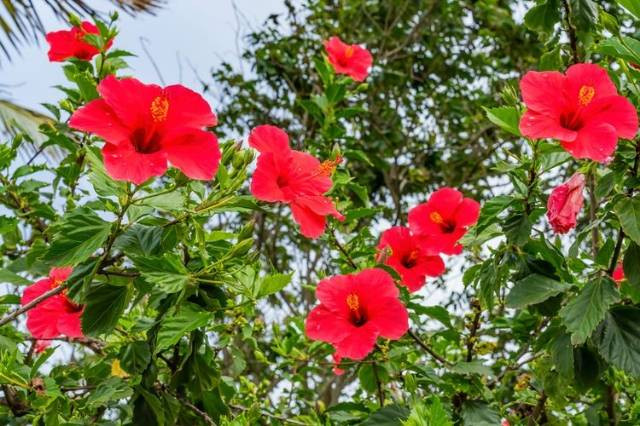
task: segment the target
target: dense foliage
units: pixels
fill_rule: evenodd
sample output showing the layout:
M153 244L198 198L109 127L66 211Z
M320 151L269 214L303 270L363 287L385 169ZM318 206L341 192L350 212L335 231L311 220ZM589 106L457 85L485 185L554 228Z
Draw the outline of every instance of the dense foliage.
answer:
M213 92L215 116L202 97L178 85L162 88L127 78L126 53L118 43L115 14L109 22L83 23L71 16L72 28L49 37L51 61L59 61L68 83L38 133L16 121L0 150L0 280L4 287L0 300L0 419L7 424L259 424L470 425L527 424L640 424L640 194L638 125L640 40L635 34L639 1L541 0L536 2L404 0L306 0L275 16L247 38L243 72L223 63L203 89ZM52 148L64 154L45 161L41 154ZM30 145L37 145L31 159L19 154Z

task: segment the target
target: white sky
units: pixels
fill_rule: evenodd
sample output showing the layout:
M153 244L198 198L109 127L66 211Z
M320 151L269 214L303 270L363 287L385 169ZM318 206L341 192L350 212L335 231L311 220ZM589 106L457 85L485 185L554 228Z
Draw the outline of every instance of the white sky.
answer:
M146 39L145 45L161 71L166 84L181 83L200 92L201 87L189 63L193 65L199 76L207 82L214 83L209 76L209 69L225 60L237 65L238 50L245 42L242 36L248 33L253 28L259 28L269 15L286 11L281 0L168 0L168 5L154 16L143 14L132 17L121 12L118 24L120 32L114 46L135 53L139 57L127 59L131 67L129 73L146 83L161 83L158 74L141 47L141 38ZM39 45L22 46L21 56L15 55L11 63L3 62L0 72L0 84L14 86L9 88L9 94L0 93L0 97L8 98L17 103L41 111L45 111L39 104L44 102L55 103L63 96L53 85L65 83L60 63L49 63L46 53L49 45L42 39ZM43 21L48 31L65 28L66 24L53 16L43 1L39 1ZM105 0L94 0L90 2L101 10L108 12L114 9L112 4Z

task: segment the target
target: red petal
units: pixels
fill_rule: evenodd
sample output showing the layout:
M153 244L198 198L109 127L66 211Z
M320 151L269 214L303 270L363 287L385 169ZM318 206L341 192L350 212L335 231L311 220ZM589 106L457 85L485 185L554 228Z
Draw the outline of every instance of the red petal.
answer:
M316 296L320 303L332 312L339 313L347 313L348 309L346 302L347 295L355 291L355 282L352 275L337 275L323 279L319 282L316 291Z
M300 197L291 203L291 207L294 219L300 226L300 231L305 237L313 239L318 238L324 231L326 223L325 216L330 215L341 221L345 218L335 209L334 203L329 198L321 196L306 196Z
M525 136L533 139L550 138L557 139L563 141L573 141L577 136L577 132L572 130L566 129L561 126L559 116L550 116L538 113L527 109L521 118L519 125L520 132Z
M602 98L618 95L616 87L610 78L606 70L598 65L587 63L577 64L570 66L566 72L567 82L567 94L573 105L579 105L579 93L582 87L586 86L594 88L594 94L591 103Z
M113 179L127 181L139 184L154 176L160 176L164 174L167 168L167 155L165 151L160 151L150 154L144 154L136 152L133 148L130 143L123 143L117 146L108 143L103 146L102 152L104 159L104 164L107 172Z
M380 297L375 305L367 305L367 311L369 318L367 324L374 324L380 335L386 338L395 340L400 338L407 332L409 324L408 321L408 313L404 305L396 298L386 298Z
M441 216L445 219L453 218L456 213L456 211L463 199L463 194L454 188L444 187L434 192L430 197L428 201L428 204L433 206L434 210L440 213Z
M118 144L127 139L128 139L130 132L119 120L113 111L103 99L96 99L75 111L69 122L70 127L83 131L96 134L104 140L113 144Z
M562 73L554 71L542 72L528 71L520 81L520 87L525 105L530 109L543 114L551 116L559 117L566 104L565 84L566 78Z
M60 283L66 281L73 271L73 267L54 267L50 270L49 277L56 283Z
M455 215L455 220L456 226L462 227L466 226L470 226L474 224L478 221L480 210L480 204L476 201L470 198L464 198L457 208Z
M185 128L194 128L198 129L217 125L217 119L208 102L199 94L181 85L173 85L165 88L164 93L169 102L169 108L167 117L164 124L166 127Z
M151 104L155 98L161 96L163 92L162 88L156 85L147 85L134 78L124 78L119 80L110 75L103 79L98 86L98 90L103 99L113 111L123 125L132 130L151 127L153 121L150 112Z
M589 123L604 123L612 125L616 130L617 136L626 139L633 139L638 131L638 117L635 107L625 98L621 96L614 96L594 101L588 105L583 114L584 120Z
M262 153L272 152L277 153L284 153L290 150L288 136L285 131L275 126L269 125L261 125L252 130L249 137L249 145L255 149Z
M368 309L370 305L376 305L380 299L391 298L396 298L400 295L398 289L394 283L391 275L382 269L374 268L368 268L354 275L353 279L357 286L358 290L358 294L362 300L362 302Z
M71 313L63 313L59 316L57 324L57 328L60 334L73 338L79 338L84 337L81 327L81 312L73 312Z
M289 201L278 184L278 177L282 173L276 161L273 153L268 152L263 154L259 155L256 168L253 174L251 184L251 192L254 197L260 200L270 202L282 202Z
M192 179L207 180L213 179L217 171L221 156L216 136L210 132L199 130L192 130L187 133L182 134L163 143L163 147L170 163L179 169L187 176Z
M376 327L372 322L368 322L360 327L352 327L351 333L343 340L335 344L336 352L339 356L350 358L354 360L359 360L363 359L373 350L378 334Z
M318 340L330 343L337 343L347 337L353 327L347 320L334 312L329 310L324 305L319 305L310 312L306 320L305 330L308 337L313 340Z
M599 124L589 124L578 131L578 136L574 142L561 142L562 146L573 156L577 159L583 159L587 158L602 163L608 162L614 154L617 144L617 137L615 128L608 124L601 123Z
M60 31L50 32L46 34L46 40L50 46L48 53L49 60L53 62L61 62L69 58L74 56L76 46L75 45L76 41L69 30L62 30Z
M50 290L55 286L53 282L50 278L46 278L40 280L28 287L24 290L23 295L21 299L21 304L24 305L30 302L36 298Z

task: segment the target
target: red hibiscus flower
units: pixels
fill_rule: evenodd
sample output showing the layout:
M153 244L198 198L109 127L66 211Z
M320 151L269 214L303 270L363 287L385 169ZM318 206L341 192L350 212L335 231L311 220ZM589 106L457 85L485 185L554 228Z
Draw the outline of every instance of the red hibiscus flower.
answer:
M413 236L408 228L401 226L397 226L386 230L382 235L377 249L381 250L380 258L386 264L393 268L402 277L402 283L412 292L418 291L424 284L426 276L435 277L440 275L444 272L445 266L443 261L439 255L427 255L420 247L418 239Z
M84 309L70 301L64 293L60 293L44 300L27 312L27 327L32 336L38 339L52 339L62 335L74 338L83 337L81 326L81 316ZM64 282L72 272L72 268L66 267L64 268L52 268L50 272L49 277L38 281L25 289L20 304L25 305Z
M520 121L520 130L523 135L534 139L551 138L559 140L562 146L576 159L590 159L601 163L609 161L616 149L618 138L633 139L637 133L638 121L636 110L626 98L618 95L616 87L604 69L594 64L577 64L570 67L565 74L556 71L544 72L529 71L520 82L523 99L527 109Z
M552 227L556 233L564 234L576 226L576 222L577 216L583 205L583 192L585 185L585 176L577 172L566 182L553 189L547 203L547 217Z
M625 280L623 265L621 263L617 265L617 266L613 272L612 277L615 282L619 285L621 282Z
M163 175L170 163L192 179L209 180L215 176L221 156L216 136L202 128L216 125L217 120L208 103L198 94L178 84L162 88L156 85L146 85L133 78L118 79L109 75L97 86L101 98L92 101L74 113L70 121L70 127L99 135L106 143L102 150L106 170L112 178L140 184L151 177Z
M73 27L69 30L64 30L46 33L46 39L50 46L48 54L49 60L53 62L61 62L72 57L87 61L91 60L95 55L100 53L100 50L86 41L84 37L88 34L92 34L96 35L100 34L99 29L92 23L85 21L78 27ZM112 40L109 40L106 50L112 45Z
M366 269L356 274L333 276L320 281L315 294L320 302L310 313L306 321L306 334L310 339L324 341L334 346L336 350L335 359L339 360L343 357L360 360L366 357L373 349L378 336L395 340L403 336L408 329L408 312L399 299L399 292L388 272L378 269Z
M446 187L438 190L432 194L427 202L418 205L409 211L408 220L412 233L419 238L422 248L428 253L461 254L462 246L457 243L467 231L468 227L473 225L478 221L480 207L479 203L472 199L463 197L463 194L455 189Z
M357 45L348 45L341 41L339 37L335 36L324 42L325 49L327 53L329 61L333 67L336 73L349 75L354 80L360 82L365 80L368 74L368 71L372 64L372 56L368 50Z
M314 157L306 153L294 150L289 147L288 135L280 128L268 125L262 125L253 129L249 137L249 145L260 152L251 184L251 193L259 200L270 202L280 202L290 204L294 219L300 226L300 232L308 238L317 238L324 232L326 221L326 216L330 215L339 220L344 220L343 216L337 211L332 200L324 195L332 186L331 174L340 160L320 162Z

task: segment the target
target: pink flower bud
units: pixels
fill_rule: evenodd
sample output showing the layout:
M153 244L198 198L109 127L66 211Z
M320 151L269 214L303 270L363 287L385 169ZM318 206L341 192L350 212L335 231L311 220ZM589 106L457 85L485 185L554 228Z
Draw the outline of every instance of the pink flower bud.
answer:
M566 182L560 185L554 189L548 199L547 206L547 216L552 227L556 233L564 234L576 226L576 218L583 205L583 192L585 185L585 176L580 173L576 173Z

